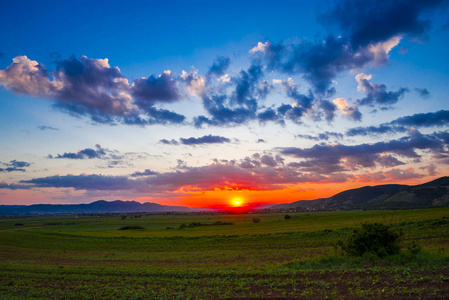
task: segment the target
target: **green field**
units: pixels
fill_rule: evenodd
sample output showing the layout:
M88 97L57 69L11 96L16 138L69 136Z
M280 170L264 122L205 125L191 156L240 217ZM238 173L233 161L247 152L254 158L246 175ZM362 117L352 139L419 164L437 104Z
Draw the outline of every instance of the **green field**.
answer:
M359 211L337 212L292 213L290 219L285 219L283 214L199 215L146 215L128 214L125 219L121 215L105 216L48 216L0 217L0 299L42 298L47 299L215 299L238 298L398 298L449 298L449 208L397 211ZM365 258L355 259L339 256L333 245L347 236L363 222L378 222L391 225L403 232L401 243L404 250L414 242L422 246L424 251L409 261L402 256L379 259ZM139 229L119 230L126 227ZM260 219L257 224L252 219Z

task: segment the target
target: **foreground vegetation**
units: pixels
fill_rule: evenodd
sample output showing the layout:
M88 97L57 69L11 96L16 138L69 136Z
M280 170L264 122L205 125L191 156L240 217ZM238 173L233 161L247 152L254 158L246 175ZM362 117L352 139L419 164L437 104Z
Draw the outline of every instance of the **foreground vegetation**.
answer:
M200 215L55 216L15 217L0 217L0 299L39 298L94 299L183 299L266 298L443 298L449 297L449 208L385 212L348 212L292 213L286 218L284 214ZM386 224L401 234L399 241L400 251L393 255L343 255L337 246L350 238L352 233L365 222Z

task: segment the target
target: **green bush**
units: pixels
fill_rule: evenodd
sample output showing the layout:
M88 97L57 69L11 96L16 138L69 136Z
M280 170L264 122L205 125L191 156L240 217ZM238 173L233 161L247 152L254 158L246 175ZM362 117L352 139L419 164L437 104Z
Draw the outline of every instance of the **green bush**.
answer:
M339 246L344 253L350 256L362 257L365 256L372 256L385 257L391 255L399 254L400 251L399 240L402 234L394 230L389 226L378 223L363 223L360 229L355 229L346 241L339 241L337 245Z
M130 230L141 229L145 229L144 227L136 225L132 226L124 226L118 229L119 230Z
M179 229L189 228L193 228L203 226L207 226L224 225L234 225L234 223L228 222L217 221L214 223L205 223L195 222L188 224L188 225L184 223L179 226Z

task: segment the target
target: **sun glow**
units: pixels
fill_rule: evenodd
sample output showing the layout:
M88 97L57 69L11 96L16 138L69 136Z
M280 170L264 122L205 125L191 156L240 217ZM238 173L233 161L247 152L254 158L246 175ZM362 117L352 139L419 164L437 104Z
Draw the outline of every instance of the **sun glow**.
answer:
M241 198L237 197L236 197L232 199L231 202L234 207L239 207L243 205L243 202Z

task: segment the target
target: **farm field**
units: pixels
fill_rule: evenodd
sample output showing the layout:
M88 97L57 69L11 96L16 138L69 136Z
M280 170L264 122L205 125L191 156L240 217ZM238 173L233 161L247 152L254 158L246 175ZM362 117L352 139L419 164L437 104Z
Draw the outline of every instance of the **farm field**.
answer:
M81 216L29 216L0 218L0 299L112 299L215 299L258 298L337 298L348 299L361 298L443 299L449 297L449 208L430 209L397 211L366 211L289 213L290 219L286 219L284 214L212 214L119 215ZM371 257L351 258L341 256L334 247L338 240L343 240L364 222L377 222L391 225L402 232L401 245L404 251L415 242L424 249L412 258L405 255L376 259Z

